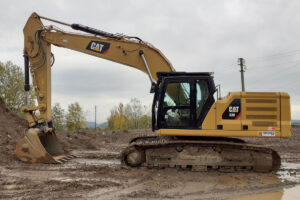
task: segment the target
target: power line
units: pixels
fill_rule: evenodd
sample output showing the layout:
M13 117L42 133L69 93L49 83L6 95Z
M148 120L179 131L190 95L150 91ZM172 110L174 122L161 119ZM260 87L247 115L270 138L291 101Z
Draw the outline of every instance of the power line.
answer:
M252 60L251 57L249 60L252 62L254 62L266 60L277 58L291 56L298 54L300 54L300 48L299 50L295 50L284 52L272 54L266 56L258 57L255 58L255 56Z
M289 67L291 66L287 64L289 64L293 63L298 64L300 64L300 60L293 60L295 61L291 61L279 63L269 64L253 65L254 66L250 68L253 69L263 69L265 67L282 67L282 65L286 65L286 66L283 67Z

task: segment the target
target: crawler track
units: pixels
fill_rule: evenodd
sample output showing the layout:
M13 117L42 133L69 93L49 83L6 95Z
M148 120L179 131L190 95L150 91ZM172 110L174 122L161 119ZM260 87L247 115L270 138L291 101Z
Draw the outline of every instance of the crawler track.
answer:
M194 140L180 139L176 139L169 137L149 136L151 137L139 137L132 140L130 144L122 153L121 160L122 164L132 167L144 166L150 168L158 168L175 167L179 168L190 169L193 171L202 171L215 170L228 172L243 171L269 172L278 170L280 166L280 158L276 151L265 147L245 143L244 141L239 139L221 138L210 139L204 138L198 138Z

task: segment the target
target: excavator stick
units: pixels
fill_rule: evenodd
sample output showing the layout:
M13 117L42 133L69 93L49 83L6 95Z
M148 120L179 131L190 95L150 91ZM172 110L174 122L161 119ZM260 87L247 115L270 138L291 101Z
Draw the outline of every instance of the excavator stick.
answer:
M31 163L62 163L66 161L75 157L76 156L70 155L64 151L61 145L58 141L56 135L54 131L48 132L44 132L37 128L30 128L25 131L25 137L19 141L16 147L16 154L19 159L24 162Z

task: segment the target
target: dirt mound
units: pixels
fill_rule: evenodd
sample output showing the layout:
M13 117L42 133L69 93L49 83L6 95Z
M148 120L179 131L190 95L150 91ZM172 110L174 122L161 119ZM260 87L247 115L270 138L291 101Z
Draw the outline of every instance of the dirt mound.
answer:
M27 124L26 120L20 117L16 114L9 110L6 106L4 101L0 98L0 132L12 132L17 131L17 132L21 130L22 131L26 128Z
M116 142L123 142L127 143L131 138L145 132L145 130L138 130L128 133L128 131L121 131L113 132L109 131L105 132L101 131L86 130L82 131L74 131L56 130L56 134L60 143L62 143L63 147L68 151L77 149L94 150L100 149L104 145L107 143ZM4 163L19 162L15 154L15 147L17 143L20 139L24 137L24 131L27 127L27 121L14 113L7 108L3 100L0 97L0 158L1 156L0 163Z
M97 150L103 148L106 144L111 143L121 143L128 144L129 141L134 137L151 134L153 133L149 130L141 130L119 131L100 131L90 130L72 131L58 130L57 129L56 134L59 140L63 145L65 149L69 151L72 150L80 149L91 150ZM117 150L120 151L120 148Z
M27 126L27 124L26 120L20 117L8 109L5 104L3 100L0 98L0 147L0 152L1 158L0 163L2 162L6 162L11 160L15 160L16 158L14 155L15 146L18 140L22 138L24 134L24 130Z
M28 125L26 120L20 117L7 108L4 101L0 97L0 154L1 160L0 158L0 163L10 163L18 161L17 157L15 155L15 147L18 141L24 137L24 132ZM85 149L97 149L98 143L97 139L96 134L88 134L84 132L72 131L66 131L60 130L56 132L58 136L59 140L67 150L82 148Z

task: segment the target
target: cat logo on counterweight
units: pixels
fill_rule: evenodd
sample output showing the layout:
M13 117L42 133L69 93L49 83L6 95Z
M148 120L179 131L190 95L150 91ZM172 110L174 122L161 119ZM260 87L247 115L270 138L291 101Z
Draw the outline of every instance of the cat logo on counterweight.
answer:
M224 112L222 116L222 119L226 119L235 120L239 119L241 115L241 100L239 99L234 99L227 108Z

